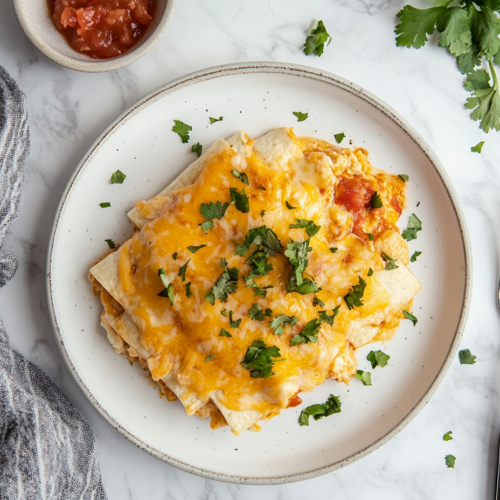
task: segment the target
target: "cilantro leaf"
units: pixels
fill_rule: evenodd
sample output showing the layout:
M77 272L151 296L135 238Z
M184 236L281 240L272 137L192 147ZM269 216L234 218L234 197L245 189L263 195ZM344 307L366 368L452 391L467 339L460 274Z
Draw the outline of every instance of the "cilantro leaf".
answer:
M199 142L193 145L192 146L191 151L197 154L198 157L200 157L202 153L203 146L202 146Z
M206 292L205 299L213 305L217 299L224 303L227 299L229 294L236 292L239 273L239 268L229 268L226 260L221 258L220 265L224 271L219 277L210 291Z
M479 56L479 47L475 44L471 44L470 51L457 57L457 63L459 70L462 74L468 74L472 72L477 65L478 67L481 63Z
M250 210L249 199L244 188L241 194L237 188L230 188L231 199L237 209L238 210L243 213L248 213Z
M266 190L265 186L261 184L258 189L261 190L266 191Z
M188 246L188 250L193 254L195 253L202 248L206 247L206 245L202 244L204 245L194 246Z
M174 126L172 127L172 131L176 133L181 137L182 143L186 143L189 142L189 132L192 131L192 127L190 125L186 124L181 121L178 120L174 120Z
M215 354L210 354L205 360L205 362L207 362L213 359L214 355Z
M221 315L223 315L225 317L229 316L228 315L228 311L226 309L222 309L221 311Z
M269 288L273 288L270 286L266 287L265 286L263 290L254 280L254 279L250 277L245 277L245 281L247 288L251 288L254 294L254 296L261 296L266 299L267 294L266 289Z
M388 361L390 358L390 356L385 354L380 350L376 351L370 351L370 352L367 356L367 360L370 361L371 365L374 370L377 366L384 367L386 366Z
M341 133L335 134L334 136L337 143L340 144L346 136L343 132Z
M465 365L463 364L468 364L472 365L476 363L476 356L472 355L469 349L464 349L459 352L459 356L460 364Z
M249 181L248 176L246 173L241 173L236 170L232 170L231 172L233 176L235 176L237 179L246 184L249 185Z
M313 416L316 421L322 418L341 412L341 403L339 397L332 395L330 395L328 399L325 403L312 405L304 409L301 413L299 419L299 426L309 426L309 417Z
M375 191L372 196L372 197L370 201L370 207L371 209L375 209L383 207L383 204L379 195L377 191Z
M310 34L306 39L303 50L305 55L315 55L320 56L323 54L325 43L330 44L332 39L326 30L323 21L319 20L315 27L311 30Z
M264 216L266 211L264 210L262 210L260 214L260 215L263 219Z
M311 342L312 343L318 343L318 334L322 323L326 322L330 325L333 325L334 320L339 311L340 306L338 306L332 310L332 314L328 315L326 311L319 311L319 317L316 319L310 320L303 328L299 334L295 335L290 342L290 346L294 346Z
M353 286L350 292L346 295L344 297L347 307L351 310L355 307L359 307L363 306L363 302L361 300L364 294L364 291L366 287L366 283L359 275L358 277L359 281L358 284Z
M374 235L370 233L367 233L368 240L371 241L374 239Z
M244 244L238 246L236 252L237 255L242 256L249 251L251 245L257 245L259 250L263 251L266 256L270 257L282 252L283 248L277 235L270 229L264 225L249 230L246 237Z
M338 248L336 247L330 247L329 250L332 254L335 254L338 250Z
M406 174L399 174L398 177L405 182L408 182L409 180L409 176Z
M126 175L122 172L119 170L118 170L112 174L111 179L111 183L114 184L122 184L124 181L126 177Z
M369 268L369 270L367 274L368 277L371 277L374 273L372 268Z
M284 359L280 359L276 360L271 358L280 358L281 354L279 348L276 346L272 346L268 347L262 339L260 339L253 342L247 350L243 360L240 364L246 369L250 371L250 376L253 378L268 378L273 375L272 366L278 361L284 361Z
M444 441L448 441L453 440L453 439L452 435L451 437L452 431L448 431L447 433L443 435L443 439Z
M294 114L297 118L298 122L300 122L305 121L308 117L308 113L297 112L293 112L293 116Z
M202 203L200 206L200 211L203 217L207 219L221 219L225 214L226 210L229 206L228 201L222 204L219 200L215 203L212 202L208 203Z
M403 231L402 236L406 241L411 241L417 238L417 232L421 230L422 226L421 222L415 214L411 214L408 221L407 228Z
M305 229L309 237L316 235L319 231L321 227L317 225L312 221L307 220L303 219L296 219L297 223L298 224L291 224L289 227L293 229L297 228L301 228Z
M482 152L482 148L485 143L485 141L481 141L475 146L471 147L471 152L481 153ZM102 204L101 205L102 207Z
M207 234L209 230L214 228L214 225L212 221L210 220L208 220L198 225L202 227L204 234Z
M212 124L219 121L223 121L223 117L222 116L217 119L218 118L209 117L210 123L211 124Z
M314 297L313 302L313 306L325 307L324 306L324 302L319 299L320 298Z
M449 8L444 11L438 26L438 30L442 32L438 44L440 47L447 48L452 55L456 57L469 52L472 44L472 34L471 29L472 21L474 16L467 9L457 8Z
M173 307L175 298L173 285L169 280L165 272L161 267L158 271L158 275L162 281L165 288L157 294L157 296L169 298L171 307L172 305Z
M116 248L116 246L113 240L111 239L107 239L105 240L107 243L109 248L112 249Z
M387 261L385 268L386 271L392 270L400 267L396 265L394 259L388 255L384 253L382 253L383 258Z
M172 256L174 260L177 260L178 254L178 252L175 252Z
M230 327L233 328L237 328L239 327L242 320L241 319L235 320L233 320L233 311L230 311L229 313Z
M303 274L308 264L308 253L312 251L312 249L309 245L309 239L302 242L295 242L292 240L288 243L287 248L284 253L291 263L293 269L287 285L287 293L295 292L304 295L310 293L314 293L320 290L314 281L308 278L304 278Z
M189 299L191 296L191 282L189 282L184 285L186 293L186 295Z
M222 337L232 337L232 335L223 328L222 328L220 333L219 336Z
M285 203L287 208L290 210L293 210L297 208L298 207L293 207L287 200Z
M418 251L417 251L416 250L412 256L411 255L410 262L416 262L417 258L423 253Z
M447 467L450 468L454 468L456 460L456 457L452 455L446 455L445 458L445 462Z
M272 329L274 334L279 336L283 334L284 328L287 324L294 326L298 319L294 316L289 316L282 314L273 319L270 325L271 329Z
M357 378L362 381L363 385L367 386L371 386L372 385L371 380L371 373L369 372L365 372L362 370L357 370L356 374L356 378Z
M272 314L272 310L268 308L263 313L262 308L259 304L255 303L252 303L252 307L248 312L248 314L251 320L261 321L265 321L265 317L270 317Z
M416 326L418 319L413 315L407 311L405 310L402 311L404 316L411 321L412 321L413 325Z
M397 15L401 22L395 29L397 46L405 46L408 48L421 48L428 40L428 36L434 32L436 24L439 23L446 10L445 5L427 9L417 9L407 4Z
M500 39L498 38L500 34L500 20L496 14L487 5L483 5L480 12L475 9L471 9L472 19L472 26L473 38L478 43L480 50L480 55L484 55L487 60L491 60L496 55L500 48Z
M104 203L100 203L100 207L102 208L106 208L111 207L111 206L110 202L102 202Z
M191 259L190 259L182 266L181 266L178 272L178 276L182 278L182 282L186 280L186 275L187 267Z

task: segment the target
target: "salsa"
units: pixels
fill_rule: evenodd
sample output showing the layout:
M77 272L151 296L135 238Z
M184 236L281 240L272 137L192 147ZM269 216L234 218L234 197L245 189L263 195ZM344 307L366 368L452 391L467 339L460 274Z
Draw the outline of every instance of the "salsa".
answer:
M130 50L143 36L155 14L156 8L156 0L49 0L52 17L58 29L65 37L71 47L78 52L85 54L94 59L107 59L119 56Z

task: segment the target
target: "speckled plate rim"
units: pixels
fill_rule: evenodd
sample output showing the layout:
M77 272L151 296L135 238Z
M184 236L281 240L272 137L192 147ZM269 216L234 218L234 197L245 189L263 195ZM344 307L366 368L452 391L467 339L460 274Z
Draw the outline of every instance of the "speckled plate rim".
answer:
M36 30L33 30L24 9L29 8L32 0L14 0L15 11L20 24L24 32L29 39L38 50L47 57L58 64L69 69L84 72L95 73L112 71L126 67L139 59L149 52L157 43L166 30L173 16L177 0L168 0L160 21L154 30L144 42L140 42L137 47L121 56L107 60L95 60L91 59L84 61L72 58L62 54L48 45L39 34Z
M57 210L50 239L47 263L47 288L49 308L52 323L63 357L82 390L95 407L112 426L142 450L179 469L205 478L232 483L261 485L284 484L314 478L341 468L362 458L379 448L400 432L426 405L443 379L455 356L466 325L471 298L472 282L472 267L470 242L464 216L449 178L437 157L428 145L412 126L382 100L355 84L331 73L309 67L286 63L270 62L253 62L249 63L237 63L213 67L192 73L168 83L149 94L132 106L113 122L100 136L89 149L76 169L65 190ZM98 151L100 147L119 126L150 104L166 94L170 94L187 86L215 78L246 73L274 73L307 78L332 85L359 97L383 113L405 132L425 155L441 180L454 210L461 233L465 263L465 285L462 304L454 338L445 360L432 383L424 395L398 424L372 444L343 460L306 472L280 476L260 478L221 474L206 470L175 459L151 447L122 427L96 400L79 375L69 356L55 314L51 277L52 271L52 257L60 217L67 198L74 184L90 160Z

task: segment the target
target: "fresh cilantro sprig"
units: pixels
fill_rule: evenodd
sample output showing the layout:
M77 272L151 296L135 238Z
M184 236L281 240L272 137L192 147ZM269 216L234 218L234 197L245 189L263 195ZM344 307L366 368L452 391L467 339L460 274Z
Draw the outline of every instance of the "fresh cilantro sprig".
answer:
M200 206L200 211L203 217L210 220L215 218L220 220L224 215L229 205L228 201L222 204L219 200L215 203L212 202L208 203L202 203Z
M309 426L309 417L312 416L316 420L341 412L341 403L339 397L332 395L330 395L328 399L325 403L312 405L304 409L301 413L299 419L299 426Z
M370 351L370 352L367 356L367 360L370 361L371 365L372 365L372 369L376 368L377 366L384 367L386 366L390 358L391 357L380 350L377 351Z
M496 0L460 0L458 3L452 0L446 0L437 6L426 9L417 9L407 4L397 15L401 22L395 28L397 46L420 48L428 41L428 37L436 30L440 33L438 45L446 49L456 58L458 67L461 73L467 75L464 85L465 89L473 94L468 98L465 107L472 110L471 119L480 122L479 127L486 132L492 129L500 130L500 89L494 66L500 64L500 16L500 2ZM487 64L488 70L475 68L482 65L484 60Z
M321 325L326 322L330 325L333 325L334 320L337 315L339 311L340 306L338 306L332 310L332 314L330 315L325 311L319 311L319 317L315 319L309 321L304 327L299 334L295 335L290 342L290 346L294 346L302 344L311 343L318 343L318 335Z
M287 244L287 248L284 253L290 262L293 269L287 287L287 293L295 292L304 295L310 293L315 293L320 290L320 289L314 281L308 278L304 278L303 274L308 264L308 253L312 251L312 247L309 246L310 238L302 242L295 242L292 240Z
M309 36L306 39L303 50L306 55L315 55L320 56L323 54L325 43L330 44L332 39L326 29L322 20L319 20L316 25L311 31Z
M282 314L273 319L273 320L270 324L271 329L272 329L274 334L279 336L283 334L284 329L286 325L294 326L297 322L297 318L294 316L289 316Z
M275 374L272 370L272 366L279 361L284 361L284 359L271 359L274 358L280 358L281 354L279 348L276 346L272 346L268 347L262 339L260 339L253 342L247 350L243 360L240 364L247 370L250 370L250 376L253 378L263 378L265 379L270 377Z
M362 370L357 370L356 374L356 378L360 380L365 386L370 386L372 385L371 380L371 374L370 372L366 372Z
M172 131L176 133L181 137L182 143L188 143L189 141L189 132L192 131L192 127L189 125L179 120L174 120L174 126L172 127Z
M253 303L252 308L248 311L248 315L251 320L262 321L264 321L266 317L271 317L273 312L270 308L268 308L264 311L263 311L261 306L257 303Z
M230 188L231 202L235 204L236 209L243 213L248 213L250 210L249 199L244 188L241 194L237 188Z
M343 297L349 310L355 307L359 307L363 306L363 302L360 300L363 298L365 289L367 284L359 275L358 278L358 284L353 286L350 292Z
M422 223L414 213L409 216L407 228L403 231L402 236L406 241L411 241L417 238L417 234L422 228Z
M229 294L236 292L239 273L239 268L228 268L228 264L225 259L221 259L220 264L224 271L218 278L216 283L210 291L206 292L205 299L213 305L217 299L224 303L227 299Z

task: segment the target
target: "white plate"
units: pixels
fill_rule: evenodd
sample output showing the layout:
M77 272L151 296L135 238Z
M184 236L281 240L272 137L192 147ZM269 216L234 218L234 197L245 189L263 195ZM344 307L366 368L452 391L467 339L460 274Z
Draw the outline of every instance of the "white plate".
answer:
M250 63L214 68L190 75L155 91L128 110L103 133L80 163L63 197L54 224L48 260L48 294L53 323L64 357L83 391L111 425L144 450L174 466L205 477L232 482L270 484L302 480L332 471L366 455L390 439L409 422L430 398L455 355L468 311L471 269L464 220L443 169L427 145L409 125L383 102L351 83L333 75L303 67L273 63ZM373 165L397 174L409 174L409 207L401 218L402 229L412 211L423 221L423 229L409 248L423 253L411 268L424 285L415 302L416 327L404 320L399 332L383 349L392 357L388 367L372 370L365 356L375 345L359 350L359 368L372 371L373 386L366 387L354 379L349 387L331 380L304 396L304 403L263 424L260 433L247 432L237 438L226 428L212 432L208 421L186 416L181 404L160 399L139 368L114 353L99 323L100 305L86 277L93 261L107 250L106 238L121 243L133 234L125 213L138 201L149 198L173 180L196 157L189 149L198 140L206 147L217 137L227 138L240 128L255 137L279 126L294 126L297 135L312 135L333 142L335 133L344 132L349 142L369 149ZM341 396L342 412L300 428L297 421L301 407L325 401L330 393ZM175 118L193 126L190 145L183 144L171 130ZM117 168L128 176L122 185L111 185L108 179ZM292 111L309 112L308 120L298 123ZM224 121L209 125L209 117L224 116ZM111 208L101 209L98 203L110 201Z

